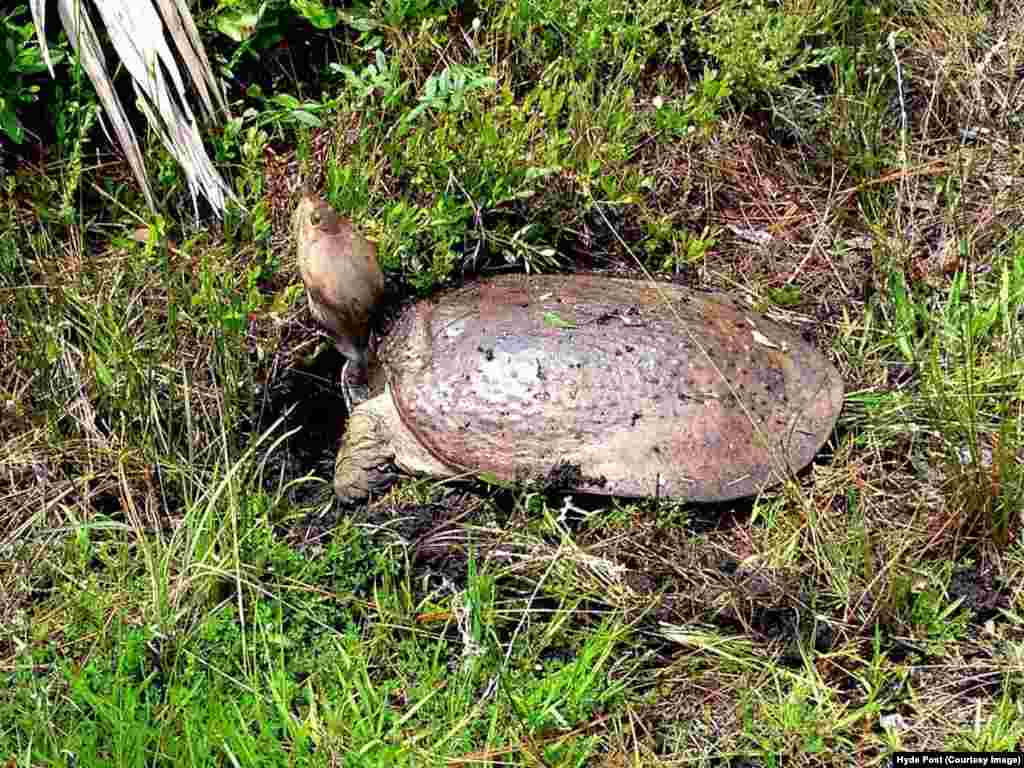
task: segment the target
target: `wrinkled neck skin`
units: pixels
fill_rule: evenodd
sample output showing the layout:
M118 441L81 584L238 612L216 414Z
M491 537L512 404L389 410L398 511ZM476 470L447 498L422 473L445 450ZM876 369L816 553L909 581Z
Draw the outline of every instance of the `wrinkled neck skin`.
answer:
M389 386L385 392L355 407L350 415L345 435L335 463L334 491L340 500L347 503L363 502L371 495L380 494L398 479L396 468L408 473L420 473L439 478L452 477L460 472L460 468L451 466L432 455L403 424L392 399Z

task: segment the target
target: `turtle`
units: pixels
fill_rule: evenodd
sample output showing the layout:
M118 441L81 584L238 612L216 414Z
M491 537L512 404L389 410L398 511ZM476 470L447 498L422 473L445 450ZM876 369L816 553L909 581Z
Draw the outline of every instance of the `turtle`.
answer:
M627 497L659 497L701 502L728 501L756 494L807 466L831 435L843 404L844 384L834 365L797 331L753 311L735 299L670 283L586 274L565 275L506 275L479 280L404 307L378 344L371 379L373 396L353 405L335 464L334 491L343 502L358 503L381 491L401 472L444 478L473 476L500 483L543 477L567 467L565 491Z
M369 353L370 332L374 317L385 296L385 280L377 260L375 245L358 232L350 220L340 215L325 199L310 191L305 191L295 209L292 224L296 245L298 266L306 291L307 300L312 316L332 336L335 347L346 359L341 374L341 388L346 403L351 409L356 399L364 399Z

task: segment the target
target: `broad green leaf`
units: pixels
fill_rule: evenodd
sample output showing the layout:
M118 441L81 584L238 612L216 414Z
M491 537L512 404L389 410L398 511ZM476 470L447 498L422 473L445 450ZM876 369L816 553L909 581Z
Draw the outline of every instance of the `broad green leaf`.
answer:
M563 329L569 329L577 327L575 323L562 319L557 313L551 312L545 312L543 316L543 321L546 326Z
M325 7L320 0L291 0L291 6L313 25L319 29L330 29L336 26L341 19L341 14L335 9Z
M296 121L304 125L315 128L322 127L323 124L319 117L312 113L304 109L298 109L296 110L292 110L290 114Z
M219 14L215 21L216 28L223 34L240 43L250 38L255 32L259 21L260 13L245 11L231 11Z
M507 489L513 488L513 484L502 480L493 472L485 472L478 475L479 480L489 485Z
M4 100L0 98L0 131L7 135L15 144L21 144L23 140L23 130L21 125L15 114L11 109L7 107Z
M301 109L301 102L293 95L284 93L275 95L270 100L271 102L287 109Z
M110 370L99 357L94 357L95 369L97 380L108 390L113 390L113 377Z

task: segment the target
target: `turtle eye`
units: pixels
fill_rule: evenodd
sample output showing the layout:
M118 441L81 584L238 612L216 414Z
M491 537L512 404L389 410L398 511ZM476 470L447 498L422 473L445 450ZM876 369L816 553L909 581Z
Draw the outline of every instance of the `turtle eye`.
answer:
M314 210L310 215L310 219L311 223L315 226L319 226L322 220L322 216L320 210Z

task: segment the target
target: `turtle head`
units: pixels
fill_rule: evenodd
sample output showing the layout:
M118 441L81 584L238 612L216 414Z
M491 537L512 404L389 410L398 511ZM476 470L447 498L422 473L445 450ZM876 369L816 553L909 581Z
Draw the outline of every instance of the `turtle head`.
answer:
M293 215L293 230L297 241L301 242L322 235L337 234L347 224L338 213L325 199L311 192L306 192L300 200Z
M293 217L297 260L312 315L318 323L331 334L339 351L354 364L356 371L364 371L367 363L367 350L373 318L384 298L384 278L377 261L375 245L356 231L349 220L339 215L327 201L308 192L300 200Z

